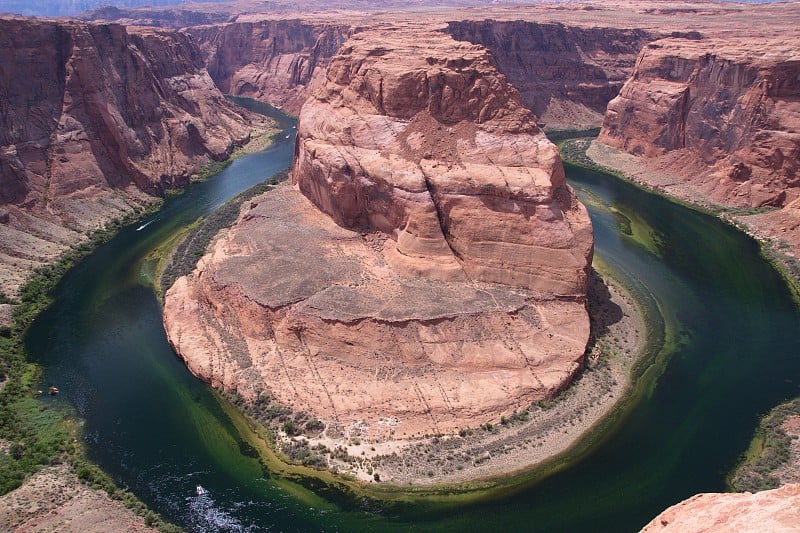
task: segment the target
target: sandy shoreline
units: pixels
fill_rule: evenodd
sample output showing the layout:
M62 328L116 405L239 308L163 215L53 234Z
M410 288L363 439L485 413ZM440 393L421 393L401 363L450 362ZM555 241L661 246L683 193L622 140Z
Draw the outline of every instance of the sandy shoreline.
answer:
M505 476L531 469L569 449L597 424L608 416L630 388L630 371L641 355L646 343L643 315L630 295L616 281L593 276L590 291L593 327L600 335L584 370L576 380L555 399L549 402L540 402L527 411L506 417L491 426L483 426L451 435L408 441L371 442L354 439L299 438L310 448L323 446L332 451L328 466L335 472L350 475L365 483L387 483L401 487L460 484Z

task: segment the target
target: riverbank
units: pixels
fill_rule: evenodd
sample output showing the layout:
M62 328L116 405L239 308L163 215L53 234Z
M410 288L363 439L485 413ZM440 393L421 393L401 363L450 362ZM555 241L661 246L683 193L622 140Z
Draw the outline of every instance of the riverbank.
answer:
M800 483L800 396L775 408L762 418L753 440L742 461L728 479L729 489L740 492L755 492L772 489L791 483Z
M123 229L155 214L162 207L163 199L151 198L148 202L126 204L130 209L121 213L112 212L103 226L90 232L81 240L72 244L52 261L35 269L13 298L6 298L1 292L0 354L0 470L0 507L10 510L2 518L10 523L33 520L37 523L58 524L44 516L56 509L40 503L53 500L49 492L43 491L35 473L52 464L63 465L57 470L43 475L47 480L58 474L69 486L74 478L86 485L75 498L69 497L69 512L60 514L65 520L70 516L83 516L102 500L119 500L120 513L128 512L131 525L144 521L163 530L173 530L172 526L150 511L129 492L119 490L111 479L87 460L82 444L84 437L71 410L48 405L36 398L49 383L40 383L42 368L28 360L24 339L30 325L52 302L53 291L67 272L98 248L108 242ZM252 142L233 151L232 158L265 149L277 133L274 121L252 131ZM22 514L14 515L20 508L12 503L20 499L31 503ZM211 172L209 164L195 174L191 181L204 179L203 172ZM90 514L92 521L100 520L102 515ZM34 514L25 515L32 509L36 510Z
M591 139L570 140L575 157L584 158L580 163L606 169L649 190L695 209L709 213L734 226L754 238L761 244L762 254L785 278L796 301L800 302L800 220L796 220L782 210L767 208L742 209L725 206L712 201L699 190L692 187L683 180L678 179L674 174L647 160L618 150Z
M581 164L604 168L649 190L695 209L700 209L736 227L759 242L762 256L780 272L796 302L800 303L800 264L796 239L787 240L778 236L771 217L778 212L763 209L741 210L716 204L666 171L655 168L637 157L617 150L595 141L583 139L571 141L571 151ZM740 492L754 492L772 489L788 484L800 482L800 396L793 400L777 406L763 417L748 449L728 479L728 489ZM797 226L788 227L784 225L776 230L783 234L797 230Z

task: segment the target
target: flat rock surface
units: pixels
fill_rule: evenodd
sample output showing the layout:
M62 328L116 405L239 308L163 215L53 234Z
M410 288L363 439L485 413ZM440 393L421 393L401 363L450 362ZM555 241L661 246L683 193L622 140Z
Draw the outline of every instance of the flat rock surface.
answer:
M54 531L75 532L143 531L158 531L145 525L144 519L125 507L121 501L111 499L105 492L91 489L81 483L67 465L59 465L45 468L27 480L20 488L0 497L0 530L18 532L50 532Z

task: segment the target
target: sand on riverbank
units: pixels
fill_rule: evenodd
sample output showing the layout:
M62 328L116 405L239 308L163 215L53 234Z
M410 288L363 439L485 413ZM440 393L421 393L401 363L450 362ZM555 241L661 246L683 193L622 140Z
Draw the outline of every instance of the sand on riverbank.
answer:
M603 279L595 273L590 280L590 314L597 341L580 376L555 399L532 406L528 411L505 417L494 424L462 431L459 435L436 436L412 441L407 440L374 442L358 439L301 438L311 448L323 446L332 451L330 465L332 470L355 476L358 480L369 483L389 483L401 486L428 486L442 484L455 484L508 475L530 469L564 452L576 444L596 425L610 414L629 389L631 369L642 354L646 343L643 315L630 295L620 284L608 278Z

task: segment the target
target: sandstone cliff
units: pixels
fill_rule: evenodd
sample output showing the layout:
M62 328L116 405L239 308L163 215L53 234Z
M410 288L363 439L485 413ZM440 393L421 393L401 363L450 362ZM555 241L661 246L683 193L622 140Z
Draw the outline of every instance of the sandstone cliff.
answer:
M356 436L382 440L451 432L492 420L554 394L568 383L579 367L590 331L584 300L593 237L587 214L566 184L557 150L536 127L535 118L493 64L485 47L455 41L443 33L398 28L392 32L362 32L350 39L330 63L323 85L301 110L293 175L296 189L283 188L256 199L189 277L180 278L165 296L165 325L171 343L196 375L251 402L268 395L296 412L303 411L324 420L328 437Z
M299 20L244 20L224 25L195 27L186 29L197 40L204 52L209 73L223 92L260 99L285 108L289 113L297 113L308 95L310 81L317 69L324 69L328 61L340 47L351 31L347 24L306 23Z
M227 102L204 69L198 48L186 34L150 29L130 29L114 24L100 25L15 19L0 21L0 203L5 213L0 228L0 260L4 265L0 287L12 294L31 267L54 258L68 245L77 241L88 230L168 189L186 184L191 174L209 160L227 158L234 146L248 140L255 117Z
M497 67L521 93L524 102L550 129L586 128L600 126L608 102L617 95L621 86L631 73L637 56L644 45L656 38L654 33L645 30L608 27L585 28L557 23L541 23L521 20L509 21L482 20L449 22L448 31L454 38L482 45L488 48L497 62Z
M800 101L800 57L795 44L789 39L764 39L745 42L729 39L666 39L649 44L641 53L633 73L617 97L609 105L599 140L603 143L646 158L659 158L664 168L675 171L676 177L714 202L737 207L783 206L800 196Z
M792 532L800 530L800 484L795 484L754 494L748 493L718 494L711 493L699 494L671 507L652 520L642 531L643 533L670 532L680 533L695 532L719 533L735 531L739 533L759 533L768 531L773 533Z

